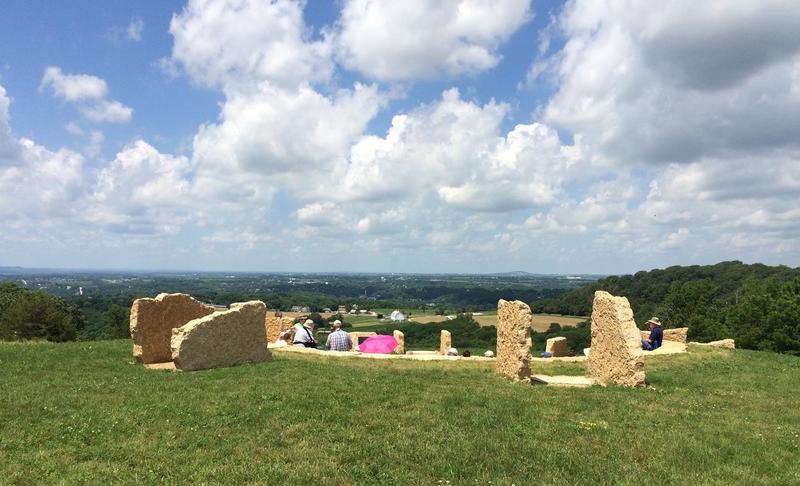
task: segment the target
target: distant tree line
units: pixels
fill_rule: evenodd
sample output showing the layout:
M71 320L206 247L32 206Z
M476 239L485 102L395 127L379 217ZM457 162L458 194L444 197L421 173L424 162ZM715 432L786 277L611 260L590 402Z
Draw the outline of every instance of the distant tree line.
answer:
M535 312L575 315L590 315L593 295L598 289L629 298L636 321L641 327L650 316L658 316L666 327L689 327L689 339L700 341L735 338L738 347L800 355L800 269L758 264L748 265L736 261L707 266L679 266L622 276L609 277L563 294L558 298L533 302L532 306Z

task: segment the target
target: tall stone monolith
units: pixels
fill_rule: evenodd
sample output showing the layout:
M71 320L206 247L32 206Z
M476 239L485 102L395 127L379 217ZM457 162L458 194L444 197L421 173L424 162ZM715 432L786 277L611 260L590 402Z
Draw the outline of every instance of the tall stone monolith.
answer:
M451 333L446 330L441 330L440 335L440 341L439 354L444 355L448 355L448 350L452 347L451 342Z
M497 345L496 372L502 375L515 380L529 380L531 373L530 365L531 361L531 338L530 333L532 321L532 314L528 305L520 301L509 302L501 299L498 303L497 320Z
M397 330L393 330L393 336L397 342L397 346L394 351L395 354L405 354L404 343L404 332Z
M268 361L272 358L267 346L264 326L266 310L266 305L260 301L231 304L229 310L217 313L193 320L173 331L171 342L172 358L177 369L189 371L231 366L243 363Z
M167 362L172 360L170 345L172 330L181 326L194 319L214 313L214 308L198 301L187 294L176 293L172 294L163 293L154 298L141 298L134 301L131 308L129 325L131 337L133 341L133 356L136 361L145 364Z
M627 298L613 296L605 291L596 291L593 303L591 330L591 347L588 357L588 376L601 384L616 384L626 386L643 386L645 382L644 357L641 347L641 336L633 318L633 313Z

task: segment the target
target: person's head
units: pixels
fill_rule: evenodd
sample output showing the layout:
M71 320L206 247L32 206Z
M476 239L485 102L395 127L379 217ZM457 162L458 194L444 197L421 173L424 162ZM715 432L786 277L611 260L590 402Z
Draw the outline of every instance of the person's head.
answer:
M339 330L342 328L342 324L340 320L335 320L332 324L332 328L334 331Z
M314 321L310 319L307 319L304 324L304 327L309 328L307 329L313 330L314 328Z
M651 319L647 321L647 323L650 329L652 329L661 325L660 321L658 317L652 317Z
M456 348L452 347L448 349L447 354L449 356L457 356L458 354L458 352Z
M465 350L462 355L464 357L471 357L471 354L469 350Z

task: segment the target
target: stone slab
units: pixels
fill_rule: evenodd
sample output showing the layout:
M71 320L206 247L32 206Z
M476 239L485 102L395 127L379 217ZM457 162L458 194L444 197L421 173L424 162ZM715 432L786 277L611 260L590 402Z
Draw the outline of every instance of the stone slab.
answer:
M702 346L707 346L724 348L729 349L735 349L735 340L729 338L727 339L719 340L706 343L694 342L690 342L689 344L697 345Z
M191 371L232 366L244 363L269 361L272 356L267 346L264 324L266 311L266 305L260 301L231 304L229 310L217 313L193 320L173 331L171 342L172 358L177 369Z
M530 333L532 320L532 315L528 305L520 301L509 302L501 299L498 303L497 319L496 372L514 380L528 380L531 374L530 364L531 360L531 337Z
M551 353L552 357L561 357L566 356L570 354L570 349L568 345L567 339L564 337L557 337L553 338L547 339L546 344L546 350L544 351Z
M582 388L591 386L595 384L595 381L585 376L573 376L555 375L556 376L535 374L530 377L531 384L538 385L556 386L563 387L580 387Z
M163 293L154 298L141 298L134 301L131 308L129 325L133 344L133 356L137 362L145 364L164 362L172 361L170 343L173 329L183 326L191 320L209 315L214 313L214 308L198 301L187 294L176 293L172 294Z
M645 386L644 356L641 347L641 334L634 321L629 302L626 297L616 297L606 292L598 290L594 295L591 329L591 349L587 358L588 377L594 379L601 384L615 384L625 386Z

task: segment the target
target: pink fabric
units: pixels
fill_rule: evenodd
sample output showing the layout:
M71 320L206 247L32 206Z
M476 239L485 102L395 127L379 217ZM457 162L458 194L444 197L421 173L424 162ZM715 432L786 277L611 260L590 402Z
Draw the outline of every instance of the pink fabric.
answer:
M379 354L387 354L392 353L398 344L393 336L385 335L377 335L369 337L359 345L359 350L364 353Z

